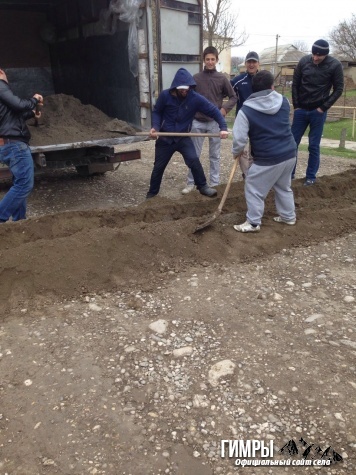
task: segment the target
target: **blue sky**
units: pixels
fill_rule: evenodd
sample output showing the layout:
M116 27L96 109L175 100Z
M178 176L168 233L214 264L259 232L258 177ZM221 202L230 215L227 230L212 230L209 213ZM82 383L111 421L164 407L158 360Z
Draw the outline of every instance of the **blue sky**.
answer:
M249 37L245 45L232 50L232 56L244 56L251 50L259 53L265 48L276 46L276 35L279 35L278 41L279 45L292 43L297 40L304 41L310 48L315 40L322 38L327 40L329 32L342 21L350 19L352 13L356 15L356 0L339 0L332 2L316 0L287 0L272 3L267 0L246 0L242 1L232 0L232 12L238 15L237 25L239 30L244 28Z

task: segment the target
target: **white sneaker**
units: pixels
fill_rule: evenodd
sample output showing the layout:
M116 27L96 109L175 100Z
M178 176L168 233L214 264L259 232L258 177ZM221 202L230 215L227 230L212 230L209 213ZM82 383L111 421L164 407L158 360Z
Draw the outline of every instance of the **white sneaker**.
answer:
M195 189L195 185L193 184L187 184L185 188L180 192L183 194L187 194L194 190Z
M245 233L248 232L258 232L260 231L260 227L259 225L255 226L253 226L247 221L240 225L234 225L233 227L236 231Z
M280 216L276 216L278 217L274 217L273 219L275 222L282 223L289 225L295 225L296 223L296 219L290 220L285 220Z

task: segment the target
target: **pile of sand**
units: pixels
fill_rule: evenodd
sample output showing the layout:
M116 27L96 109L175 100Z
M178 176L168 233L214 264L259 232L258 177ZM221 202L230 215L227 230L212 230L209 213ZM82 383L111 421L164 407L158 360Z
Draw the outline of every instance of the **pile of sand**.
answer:
M35 146L58 144L103 139L116 137L122 135L134 135L135 129L125 122L109 117L101 111L92 105L84 105L75 97L63 94L57 94L55 95L47 96L44 101L44 105L41 110L42 114L38 127L34 127L34 119L29 120L28 123L32 138L30 144Z

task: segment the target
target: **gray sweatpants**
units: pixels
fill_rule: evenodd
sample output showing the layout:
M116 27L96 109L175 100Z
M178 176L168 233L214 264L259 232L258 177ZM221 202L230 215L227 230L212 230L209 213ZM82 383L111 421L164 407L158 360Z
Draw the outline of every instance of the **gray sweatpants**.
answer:
M261 166L253 163L246 173L245 184L245 196L247 204L247 212L246 216L249 223L256 225L260 225L264 211L265 199L270 190L273 188L275 193L275 203L278 214L285 220L292 220L296 219L294 197L291 185L291 177L296 161L296 157L278 164L269 166Z
M209 151L210 173L210 186L215 186L219 184L220 180L220 157L221 139L218 137L209 137ZM209 133L219 133L220 131L219 124L215 121L202 122L194 119L191 128L191 132ZM192 138L198 157L200 158L205 137L194 137ZM194 180L190 170L187 179L187 184L190 185L194 184Z

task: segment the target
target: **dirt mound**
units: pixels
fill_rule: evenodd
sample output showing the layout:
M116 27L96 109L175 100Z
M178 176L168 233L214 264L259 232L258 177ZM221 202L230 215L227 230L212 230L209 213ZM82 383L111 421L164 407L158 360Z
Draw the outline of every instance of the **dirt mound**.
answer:
M42 115L39 121L39 126L35 128L33 119L28 121L31 134L31 145L37 146L46 145L103 139L116 137L122 133L134 132L134 129L130 126L126 122L111 118L92 105L84 105L75 97L63 94L57 94L48 96L44 99L44 105L41 111Z
M46 299L66 298L88 292L130 287L133 283L147 289L154 288L163 276L173 275L188 265L246 261L258 256L272 255L282 249L319 243L356 230L356 168L337 175L321 177L314 187L303 187L302 180L294 182L298 221L295 227L284 226L273 222L272 218L275 214L273 196L268 197L261 233L254 235L240 235L230 226L245 219L245 204L242 182L233 184L222 215L211 227L200 233L194 233L195 228L214 212L220 199L209 199L195 194L174 202L158 197L145 202L140 206L123 210L96 210L61 213L32 219L19 223L9 223L0 226L0 254L2 265L1 273L0 298L4 311L14 308L42 295ZM221 197L224 187L220 186L218 197Z

